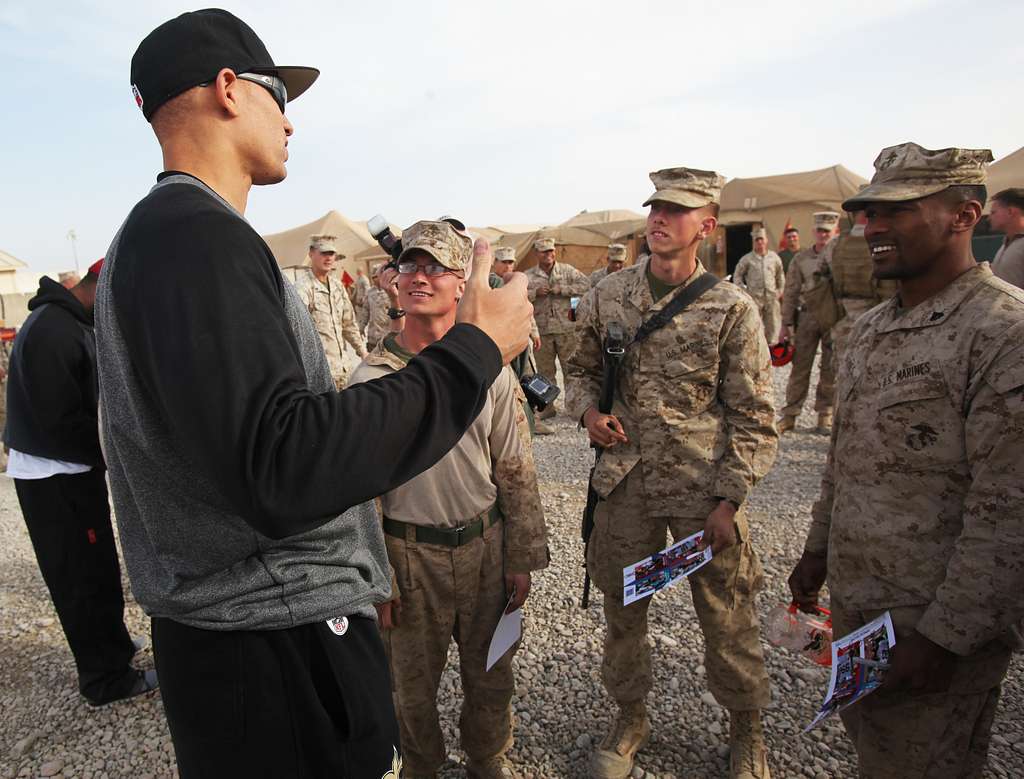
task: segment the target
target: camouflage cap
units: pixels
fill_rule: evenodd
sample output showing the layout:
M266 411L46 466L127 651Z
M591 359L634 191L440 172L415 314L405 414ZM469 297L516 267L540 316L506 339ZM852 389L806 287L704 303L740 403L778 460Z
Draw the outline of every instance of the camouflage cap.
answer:
M370 270L370 276L374 278L378 276L385 265L383 263L372 266Z
M464 271L469 264L472 253L472 242L469 237L457 231L450 223L442 221L419 221L402 232L402 243L403 249L399 257L399 263L413 250L424 251L449 270Z
M627 249L625 245L617 243L613 243L608 246L608 259L611 261L619 261L624 262L627 258Z
M840 213L829 211L823 211L821 212L816 212L812 214L815 230L819 229L831 231L837 226L840 218Z
M322 252L338 252L336 242L337 236L326 234L318 234L316 235L311 235L309 239L309 248Z
M759 238L767 239L767 233L764 227L758 227L753 229L751 233L751 237L755 240Z
M516 259L515 248L508 246L500 246L495 249L495 260L499 262L510 261L514 262Z
M882 149L874 163L875 173L869 185L841 205L845 211L861 210L867 202L900 202L918 199L937 193L956 185L985 185L987 180L986 165L994 159L989 149L972 149L950 148L938 150L926 149L915 143L906 143Z
M555 242L553 238L539 238L534 241L533 246L534 249L539 252L552 251L555 249Z
M725 183L725 178L715 172L681 167L660 170L650 173L650 178L656 190L642 205L647 206L656 201L664 201L691 208L700 207L720 201L721 191Z

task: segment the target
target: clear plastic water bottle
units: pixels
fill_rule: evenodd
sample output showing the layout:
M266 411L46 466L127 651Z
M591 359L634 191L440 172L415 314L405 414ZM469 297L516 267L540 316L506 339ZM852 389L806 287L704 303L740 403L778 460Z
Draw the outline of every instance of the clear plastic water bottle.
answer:
M832 623L829 609L818 607L818 615L813 615L800 611L795 602L788 605L779 605L768 613L766 628L766 637L771 644L798 652L813 662L823 666L831 666Z

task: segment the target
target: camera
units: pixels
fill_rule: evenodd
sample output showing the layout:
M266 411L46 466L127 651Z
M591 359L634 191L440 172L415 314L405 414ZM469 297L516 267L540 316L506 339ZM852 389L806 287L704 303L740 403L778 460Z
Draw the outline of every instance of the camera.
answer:
M367 228L373 238L377 241L381 248L392 257L385 267L397 270L397 261L403 249L401 239L395 236L386 220L381 214L377 214L367 221Z
M539 373L531 376L523 376L520 380L521 386L531 407L537 411L544 411L560 395L560 390L557 385L551 382L545 377Z

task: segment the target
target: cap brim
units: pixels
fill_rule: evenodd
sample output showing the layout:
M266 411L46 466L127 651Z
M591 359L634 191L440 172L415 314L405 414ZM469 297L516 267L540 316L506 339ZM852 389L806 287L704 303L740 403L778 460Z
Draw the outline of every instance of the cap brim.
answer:
M275 66L271 67L252 67L250 72L276 76L282 79L286 86L288 97L288 102L291 102L308 90L320 75L319 69L310 67L298 66Z
M915 185L904 183L878 183L869 185L854 196L846 200L842 204L843 210L849 212L862 210L869 204L873 202L905 202L919 199L949 189L950 184Z
M652 203L658 201L667 202L689 208L695 208L702 207L714 202L711 197L688 191L682 190L658 190L643 203L644 208Z

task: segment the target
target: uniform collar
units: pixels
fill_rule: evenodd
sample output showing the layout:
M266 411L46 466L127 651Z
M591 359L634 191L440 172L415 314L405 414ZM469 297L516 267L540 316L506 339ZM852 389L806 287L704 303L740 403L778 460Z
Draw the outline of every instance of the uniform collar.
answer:
M381 339L375 348L364 357L364 361L369 365L380 367L386 367L396 371L402 370L407 364L404 360L386 347L384 341L392 336L388 335Z
M656 304L651 293L647 278L647 273L651 257L647 254L641 263L634 266L638 269L629 291L628 298L639 311L660 310L679 294L683 290L706 271L699 259L693 273L668 296L664 298Z
M991 267L983 263L963 273L944 289L900 316L899 311L899 296L894 297L885 304L884 315L879 332L885 332L934 326L944 323L956 310L973 290L992 276Z

